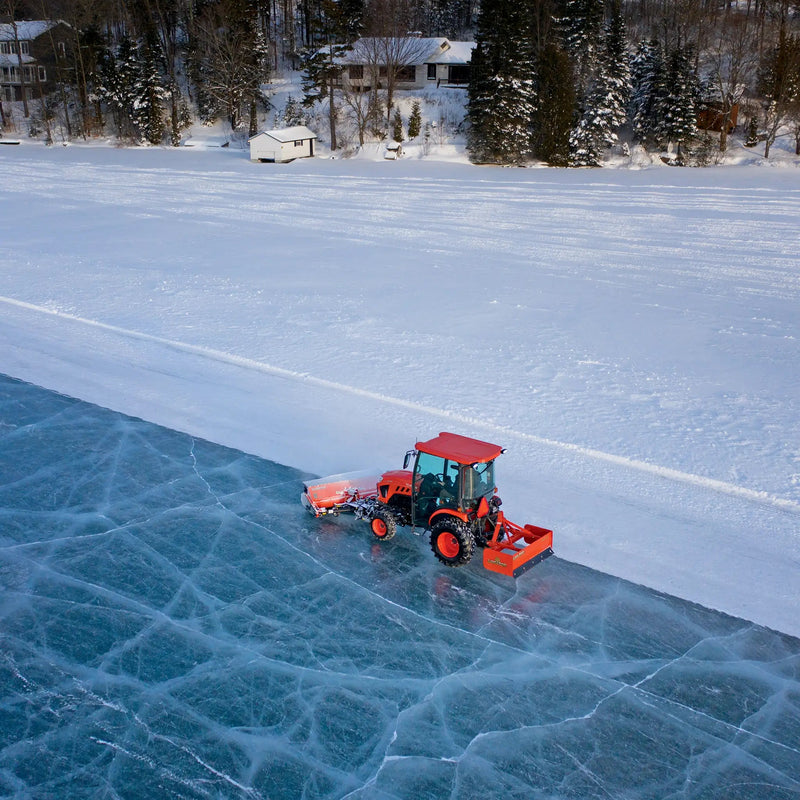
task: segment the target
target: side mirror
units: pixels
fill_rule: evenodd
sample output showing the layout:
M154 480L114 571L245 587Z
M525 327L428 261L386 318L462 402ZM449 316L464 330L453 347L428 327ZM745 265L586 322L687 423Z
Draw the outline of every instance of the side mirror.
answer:
M406 452L404 459L403 465L403 469L407 469L410 462L417 455L417 451L412 449Z

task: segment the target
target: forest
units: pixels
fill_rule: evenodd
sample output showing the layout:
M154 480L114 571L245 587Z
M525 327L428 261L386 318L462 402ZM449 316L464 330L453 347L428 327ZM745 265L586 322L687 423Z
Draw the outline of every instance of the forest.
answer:
M48 140L115 136L120 142L177 146L190 124L226 120L234 136L252 136L274 103L270 87L281 75L302 75L302 93L280 112L287 125L302 122L312 110L327 121L330 150L344 146L336 132L355 118L360 141L403 137L403 122L418 136L420 118L401 120L393 88L404 65L401 51L381 63L381 79L355 89L342 80L346 52L360 39L388 43L432 36L474 43L461 125L468 155L474 163L518 164L536 160L559 166L601 165L604 153L636 144L668 155L676 164L704 164L726 149L734 129L752 146L762 142L767 159L777 136L791 136L800 156L800 4L784 0L197 0L1 0L0 21L8 33L0 43L4 78L21 73L28 81L17 98L6 85L0 99L1 126ZM27 57L17 30L24 20L60 21L37 41L35 55L47 73L13 68Z

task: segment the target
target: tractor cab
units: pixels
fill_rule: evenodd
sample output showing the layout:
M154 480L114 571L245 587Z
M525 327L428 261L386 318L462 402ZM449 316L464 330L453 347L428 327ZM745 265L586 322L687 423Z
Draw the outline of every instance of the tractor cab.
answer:
M465 519L467 514L476 510L482 498L490 499L495 492L494 473L494 459L503 452L502 448L492 444L450 433L442 433L435 438L424 442L418 442L415 449L407 454L406 467L414 457L414 464L411 484L413 488L411 508L413 526L430 527L433 517L442 516L436 512L455 513Z

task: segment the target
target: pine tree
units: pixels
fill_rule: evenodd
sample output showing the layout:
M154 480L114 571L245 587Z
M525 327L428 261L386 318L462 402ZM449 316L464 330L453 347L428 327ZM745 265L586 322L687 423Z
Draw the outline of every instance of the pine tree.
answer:
M152 40L143 44L139 51L138 72L134 79L133 89L134 93L133 101L132 118L142 138L150 144L157 145L162 143L166 129L164 114L164 101L167 95L156 59L157 41Z
M575 113L576 99L572 81L572 72L568 56L554 40L545 45L540 54L537 64L537 81L536 88L538 105L534 120L533 154L537 158L553 166L565 166L569 163L570 135Z
M694 69L691 49L677 44L669 55L667 62L666 79L666 92L657 110L659 137L662 141L677 145L677 159L680 164L684 159L684 149L696 134L697 107L700 94L699 80Z
M408 124L408 135L409 139L414 139L420 134L422 121L420 102L416 99L412 105L412 109Z
M572 133L570 139L571 163L576 166L599 166L602 151L618 142L618 131L626 119L626 108L630 94L630 73L625 45L625 31L619 0L614 0L611 5L611 14L605 29L602 52L600 53L596 70L580 121Z
M117 61L114 52L109 48L105 48L98 53L96 78L95 87L98 98L108 109L114 122L118 135L122 136L122 118L118 96L120 92L120 81L117 69Z
M566 0L563 15L559 20L565 48L574 66L577 94L582 101L587 95L595 68L596 60L601 48L603 25L605 15L604 0Z
M482 6L478 22L475 48L473 52L467 115L469 123L467 146L470 158L473 162L510 164L522 162L531 155L531 121L536 108L535 85L535 64L530 24L532 16L529 6L524 0L498 0L490 7Z
M626 29L620 0L612 0L609 19L605 29L603 54L601 59L602 93L610 126L610 137L616 141L616 132L627 121L627 109L631 92L631 76L628 52L626 42Z
M403 131L402 118L399 109L395 109L392 122L392 136L394 141L399 143L403 141Z
M288 97L282 116L282 122L285 127L292 127L305 124L305 117L302 109L300 105L293 97Z
M138 97L142 66L136 46L128 36L122 38L115 52L109 49L102 54L100 62L100 79L98 90L101 98L108 105L115 123L118 137L125 140L134 141L139 140L139 131L135 114L135 104Z
M644 144L655 143L658 137L659 127L658 113L663 106L663 102L666 91L666 78L662 47L656 40L640 43L631 65L631 82L632 86L629 113L635 139Z

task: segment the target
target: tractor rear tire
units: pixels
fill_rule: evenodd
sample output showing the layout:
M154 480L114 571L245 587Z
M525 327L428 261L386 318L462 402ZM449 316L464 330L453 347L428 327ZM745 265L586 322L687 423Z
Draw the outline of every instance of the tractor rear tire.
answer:
M434 523L431 530L430 541L431 549L438 560L447 566L454 567L461 566L469 562L472 556L475 545L473 534L466 524L455 518L445 518Z
M370 528L375 538L384 541L391 539L396 534L397 526L397 521L393 514L387 508L380 508L375 511L373 518L370 522Z

